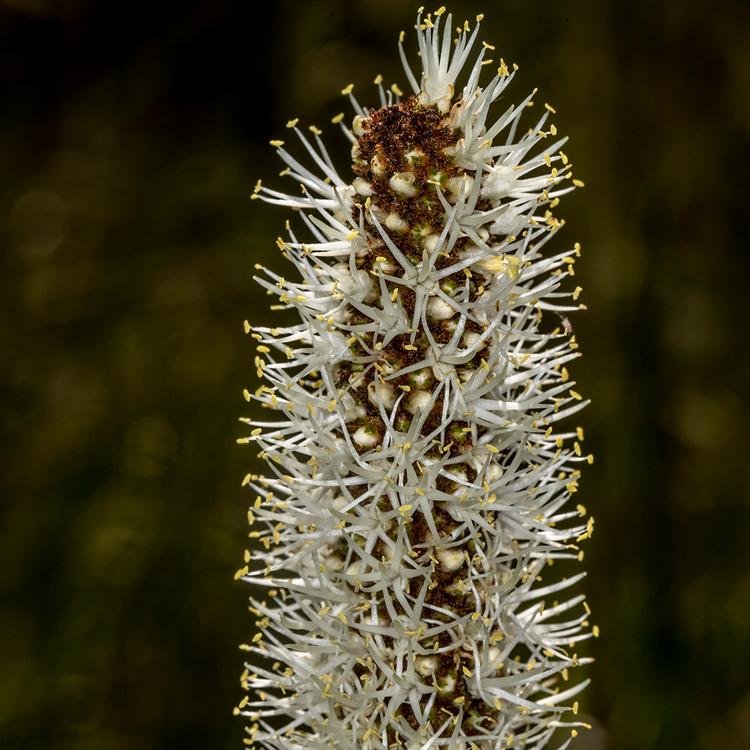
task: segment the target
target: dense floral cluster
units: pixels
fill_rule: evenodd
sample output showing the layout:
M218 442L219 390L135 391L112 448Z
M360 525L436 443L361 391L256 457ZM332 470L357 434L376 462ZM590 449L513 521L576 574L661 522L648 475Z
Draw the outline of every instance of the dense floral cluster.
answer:
M587 661L576 654L576 643L592 635L584 595L564 595L584 574L546 583L541 573L557 560L583 558L578 544L594 530L583 506L569 508L580 474L582 430L557 425L585 405L565 367L579 353L565 313L578 309L580 288L566 289L580 249L548 255L545 244L563 224L551 213L562 195L579 184L557 138L548 104L530 129L520 125L534 94L493 120L489 113L514 76L502 59L492 80L479 86L491 45L484 43L458 96L456 86L478 37L479 23L453 30L443 8L416 19L422 74L416 78L400 45L411 96L377 78L381 107L364 109L346 87L355 114L350 128L336 117L352 146L352 178L346 179L336 170L315 126L310 137L289 121L314 167L303 166L279 141L272 142L302 193L296 197L257 185L255 196L294 210L307 235L303 240L290 225L278 248L296 271L292 280L265 269L258 283L301 318L298 324L281 328L245 326L258 343L257 370L264 383L250 398L276 413L275 421L247 420L270 473L245 478L257 496L249 517L257 543L237 575L267 590L250 600L259 625L241 683L250 693L237 710L250 719L246 743L286 750L420 748L541 748L560 730L565 747L580 725L575 697L587 681L569 682L569 670Z

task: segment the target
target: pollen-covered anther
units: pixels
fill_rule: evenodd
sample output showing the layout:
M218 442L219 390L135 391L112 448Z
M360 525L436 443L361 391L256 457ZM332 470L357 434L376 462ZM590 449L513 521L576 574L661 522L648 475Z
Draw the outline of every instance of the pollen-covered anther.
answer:
M412 197L416 194L417 190L415 186L415 175L410 172L396 172L389 178L389 184L392 190L399 195L405 197Z
M481 270L490 274L505 275L512 279L517 279L520 272L520 260L515 256L502 255L498 256L492 256L483 259L476 264Z

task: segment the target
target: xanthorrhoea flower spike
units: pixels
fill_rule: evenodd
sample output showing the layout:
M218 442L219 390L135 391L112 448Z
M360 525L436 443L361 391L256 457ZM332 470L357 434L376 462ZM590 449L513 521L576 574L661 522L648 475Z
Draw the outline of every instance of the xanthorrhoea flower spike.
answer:
M314 126L305 134L293 119L287 125L300 141L304 162L274 140L286 174L302 186L298 196L257 185L255 196L293 211L300 224L277 244L295 271L288 279L266 268L258 282L301 322L288 327L249 327L258 343L257 370L264 383L251 398L278 415L270 421L247 420L270 473L245 479L258 496L249 514L257 544L237 575L268 591L250 599L259 625L241 683L250 693L236 710L250 719L248 743L286 750L385 750L389 748L542 748L558 730L565 748L579 725L575 697L587 682L571 680L569 670L588 661L576 655L577 643L591 635L584 596L567 592L584 574L548 581L544 575L554 561L582 557L578 544L593 532L583 506L569 507L580 476L582 430L559 425L584 405L565 366L579 354L565 314L581 307L569 281L578 251L549 253L546 243L563 224L551 213L562 195L577 186L546 104L530 126L522 123L534 96L492 111L515 74L487 58L489 44L477 45L479 26L466 23L453 37L451 16L442 9L416 19L421 71L415 74L401 45L399 49L412 94L405 96L395 84L387 91L378 75L379 107L366 108L345 88L355 114L350 128L335 116L351 146L353 175L339 173ZM488 66L497 73L479 84Z

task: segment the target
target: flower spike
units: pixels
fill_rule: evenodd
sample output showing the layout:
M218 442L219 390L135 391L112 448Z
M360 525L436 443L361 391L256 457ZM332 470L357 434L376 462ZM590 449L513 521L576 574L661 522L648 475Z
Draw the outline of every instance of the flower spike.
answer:
M276 415L275 420L245 419L269 471L243 481L256 497L248 514L254 544L237 576L255 585L250 608L258 620L241 685L248 693L235 711L249 719L247 744L275 750L464 750L541 749L553 739L565 749L581 726L576 697L589 681L573 679L574 669L591 661L577 654L578 643L598 633L583 594L572 592L585 574L556 580L549 570L556 560L582 560L581 543L593 534L593 521L581 504L571 507L583 464L594 459L582 451L583 430L566 424L585 404L566 368L580 354L566 314L581 308L579 287L569 289L580 247L550 255L546 244L564 223L552 213L561 196L578 186L547 106L530 128L523 118L535 95L493 112L515 75L504 61L483 84L490 44L478 45L481 16L453 32L453 18L442 8L416 17L420 72L410 67L402 33L398 48L411 94L376 77L379 107L367 108L344 86L354 114L349 125L342 113L333 118L351 144L351 175L338 172L316 128L303 132L295 118L286 124L302 145L299 159L281 140L272 142L300 192L293 195L257 183L253 196L296 212L305 238L290 227L277 246L295 271L289 278L262 267L257 281L277 300L273 308L295 310L299 323L277 328L245 326L257 343L256 370L263 383L249 398Z

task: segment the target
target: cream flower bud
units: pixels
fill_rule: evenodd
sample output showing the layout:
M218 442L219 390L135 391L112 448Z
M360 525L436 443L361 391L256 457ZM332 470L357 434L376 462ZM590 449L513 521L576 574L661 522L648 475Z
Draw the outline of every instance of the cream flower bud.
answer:
M415 179L416 179L414 174L410 172L397 172L390 177L389 184L392 190L399 195L405 197L411 197L416 194Z
M464 174L458 177L453 177L448 180L446 184L451 195L455 200L462 194L468 196L474 183L474 178L467 174Z
M433 296L428 303L427 308L427 313L429 318L437 321L442 320L446 320L452 317L456 314L455 308L450 305L441 298L437 296Z
M385 173L385 169L386 165L382 158L379 154L375 154L372 158L370 163L373 174L377 176L381 176Z
M456 685L456 675L451 671L440 676L437 681L438 687L438 691L441 693L452 693Z
M424 368L413 372L409 375L409 380L412 386L419 388L422 388L428 385L432 379L432 371L428 368Z
M363 135L364 131L363 124L366 118L360 115L356 115L353 119L352 124L352 131L355 136L359 137Z
M392 231L400 233L405 232L408 228L409 224L395 212L391 212L386 216L385 223L386 227Z
M357 194L366 197L372 196L374 192L372 185L367 181L359 177L356 177L353 182L353 186Z
M368 398L369 402L375 406L382 406L387 409L391 408L395 401L395 396L393 387L389 384L385 382L378 382L372 381L367 385Z
M463 548L454 548L450 549L439 550L434 554L440 562L440 568L446 572L452 572L457 570L463 566L465 562L465 557Z
M437 234L431 234L423 239L422 244L423 248L430 254L434 253L437 249L439 245L440 236Z
M363 448L372 448L380 442L380 438L377 432L371 428L362 426L353 434L353 440L356 445Z
M407 405L407 409L411 414L415 414L428 406L432 398L430 392L418 390L412 392L409 396Z
M478 332L471 331L464 334L462 338L462 344L465 348L470 349L477 345L481 341L482 337Z
M439 666L439 659L435 656L417 656L415 659L415 669L421 676L426 677L432 676L437 673Z

